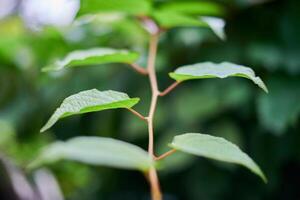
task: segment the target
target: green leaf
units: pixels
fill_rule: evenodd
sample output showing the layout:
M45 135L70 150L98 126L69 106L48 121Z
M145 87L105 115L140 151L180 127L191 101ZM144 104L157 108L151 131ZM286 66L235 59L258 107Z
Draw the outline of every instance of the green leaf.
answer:
M110 63L131 63L135 62L138 58L139 56L137 53L125 50L119 50L108 48L92 48L94 49L82 50L77 50L72 52L67 55L64 59L56 61L55 63L42 69L42 71L55 71L60 70L66 67L75 67L87 65L92 65Z
M95 112L104 110L108 109L125 108L130 108L139 102L139 98L130 98L127 94L119 92L108 90L110 91L99 91L95 89L91 89L93 90L88 90L80 92L76 94L72 95L65 99L58 109L54 113L48 121L41 130L41 133L53 126L59 119L74 115L76 115L91 112Z
M178 13L182 13L186 14L197 15L205 16L210 15L216 16L217 15L223 15L224 13L224 9L219 5L215 3L211 2L174 2L172 3L168 3L164 4L161 6L159 8L164 11L170 11Z
M80 14L94 13L105 12L121 12L133 15L144 15L148 13L151 9L151 2L147 0L83 0L85 1L81 1L81 5Z
M157 10L152 13L152 15L161 27L165 28L184 27L194 26L203 27L208 27L207 23L203 22L202 20L198 19L195 17L187 15L185 15L181 13L172 12L168 11Z
M87 24L95 23L100 24L110 24L121 21L125 19L126 19L126 15L125 15L122 13L116 12L118 13L111 12L113 13L105 13L89 14L83 15L77 18L73 22L71 25L71 27L81 26Z
M264 182L268 182L264 174L259 167L248 155L243 152L234 144L220 137L216 137L214 136L196 133L187 133L182 135L176 136L170 145L174 149L187 153L212 159L241 165L247 168L262 178Z
M267 88L263 82L259 77L255 76L255 73L251 68L227 62L223 62L219 64L210 62L206 62L202 63L198 63L193 65L184 66L177 69L172 73L169 74L171 78L175 79L175 80L180 82L183 81L195 79L214 78L225 78L234 76L237 77L241 77L246 78L251 80L266 92L268 92Z
M223 19L214 17L202 17L199 19L201 19L205 22L207 23L210 28L216 35L217 36L222 40L226 40L225 30L224 29L225 25L225 21Z
M207 23L198 16L216 16L223 15L224 11L222 7L217 4L209 2L175 2L173 3L166 3L161 6L156 10L152 11L152 15L159 25L164 28L185 27L189 26L208 27Z
M67 160L76 161L87 164L113 167L117 168L128 169L133 169L137 170L146 171L152 166L154 165L154 162L147 152L141 148L132 144L118 140L110 138L100 137L77 137L64 142L56 142L46 147L42 150L40 154L33 162L29 164L28 168L31 169L39 167L45 164L50 164L62 160Z

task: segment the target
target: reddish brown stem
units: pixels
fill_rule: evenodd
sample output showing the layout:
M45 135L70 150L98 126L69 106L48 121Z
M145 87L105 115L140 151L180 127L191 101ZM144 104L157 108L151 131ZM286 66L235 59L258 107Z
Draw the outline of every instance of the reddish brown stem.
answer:
M161 194L159 181L156 170L154 167L149 170L149 179L151 186L151 196L152 200L162 200L162 194Z
M129 111L141 119L145 121L147 121L147 118L143 116L143 115L131 108L128 108Z
M176 149L173 149L165 153L160 156L155 158L155 160L161 160L167 157L176 152Z
M151 156L155 155L154 154L153 147L153 134L154 136L153 129L153 120L157 102L158 95L159 93L156 76L155 69L155 60L156 56L158 39L158 35L156 34L151 36L149 51L148 66L149 79L151 87L152 95L150 108L148 118L147 116L149 127L148 125L149 137L149 142L148 151Z
M135 63L129 63L129 64L134 70L143 75L147 75L148 73L147 69L144 68Z
M159 93L156 75L155 68L155 61L157 52L157 48L159 32L151 35L149 48L149 52L148 63L147 68L152 92L151 103L148 116L147 118L148 124L148 131L149 137L148 152L150 156L154 159L155 159L153 146L154 148L154 141L153 120L154 116L157 102L157 100ZM152 200L162 200L162 194L161 194L159 181L156 170L153 166L148 172L150 185L151 189L151 194Z
M175 81L177 82L175 82L165 89L164 91L159 93L159 96L165 96L166 95L174 89L181 83L179 82Z

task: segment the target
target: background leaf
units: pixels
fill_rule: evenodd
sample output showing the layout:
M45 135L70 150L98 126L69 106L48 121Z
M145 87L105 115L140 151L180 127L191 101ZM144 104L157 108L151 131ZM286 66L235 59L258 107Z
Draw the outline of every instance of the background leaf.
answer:
M61 105L54 113L40 131L43 132L48 129L52 126L60 119L68 116L80 114L84 113L93 112L109 109L124 108L130 108L139 102L139 98L130 98L127 94L119 92L108 90L110 91L99 91L95 89L83 91L76 94L72 95L65 99Z
M64 142L56 142L44 148L44 149L40 154L28 167L33 168L39 167L44 164L48 164L62 160L68 160L81 162L86 164L106 166L119 168L126 169L134 169L144 171L148 170L152 165L153 167L153 162L146 151L137 146L118 140L110 138L98 137L77 137Z
M64 59L56 61L53 65L48 66L42 69L43 71L60 70L66 67L74 67L88 65L92 65L108 63L131 63L135 62L138 58L139 57L137 53L128 51L126 50L117 50L109 48L95 48L91 49L85 50L80 50L74 51L68 54Z
M175 136L173 142L169 145L177 150L196 155L201 156L208 158L226 162L238 164L242 165L251 170L251 171L259 176L266 182L267 180L265 176L261 170L257 165L248 155L243 152L235 145L220 137L216 137L214 136L196 133L187 133L179 136Z
M217 36L222 40L226 40L225 29L224 30L225 26L225 21L223 19L215 17L201 17L202 20L208 24L208 25L211 29L216 35Z
M182 81L194 79L211 78L225 78L233 76L247 78L251 80L266 92L268 92L268 91L265 85L262 80L258 77L256 77L254 71L250 68L235 64L227 62L223 62L219 64L214 63L210 62L203 62L205 63L200 63L192 65L184 66L176 69L175 72L169 74L171 78L175 79L177 81Z
M180 13L195 15L207 16L208 15L218 16L224 14L224 9L219 5L213 2L208 2L202 1L204 2L172 2L164 4L158 8L164 11L166 11Z
M80 14L95 12L114 12L119 11L117 12L122 12L134 15L141 15L146 14L150 11L151 7L151 5L150 1L146 0L108 0L110 1L104 0L84 0L86 1L81 1L81 5Z
M157 10L152 13L152 15L161 27L165 28L184 27L189 27L193 26L200 27L208 27L208 25L204 22L201 20L196 18L196 17L185 15L181 13L166 11Z

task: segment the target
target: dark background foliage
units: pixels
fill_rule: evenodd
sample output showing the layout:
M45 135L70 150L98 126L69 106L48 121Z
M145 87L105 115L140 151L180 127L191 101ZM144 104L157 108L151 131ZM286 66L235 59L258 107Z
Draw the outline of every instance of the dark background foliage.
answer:
M243 168L199 158L195 158L179 154L168 158L167 168L160 172L161 184L166 200L186 200L242 199L247 200L276 199L295 200L300 198L300 125L299 121L300 103L300 4L298 0L249 1L244 0L228 1L220 1L226 8L226 27L227 41L221 41L208 30L200 28L176 28L162 35L159 46L159 54L157 62L159 86L162 90L172 82L166 74L181 65L205 61L230 61L252 67L265 80L270 92L266 95L247 80L232 78L224 80L206 80L187 82L164 98L160 99L155 119L156 148L160 154L167 150L166 144L170 142L173 136L186 132L199 132L221 136L236 143L258 163L266 174L269 180L268 184L263 184L261 180ZM112 89L125 92L132 96L141 97L142 101L136 109L145 114L149 105L150 91L148 80L120 65L95 66L64 71L59 73L41 73L40 69L48 63L74 49L98 46L110 46L118 48L130 48L141 52L143 56L140 63L145 64L147 49L147 38L145 33L129 21L112 29L107 25L94 24L68 30L63 34L51 28L38 32L32 32L25 28L18 16L10 16L0 22L0 146L2 159L9 160L21 169L36 156L42 146L56 140L64 140L78 135L105 136L116 138L147 147L147 128L128 112L120 110L112 110L65 119L60 122L46 134L40 134L39 129L62 100L68 95L87 89L96 88L100 90ZM49 167L57 179L66 199L74 200L79 199L120 199L125 200L148 199L148 185L141 173L98 167L90 167L70 162L61 162ZM11 192L0 187L2 194Z

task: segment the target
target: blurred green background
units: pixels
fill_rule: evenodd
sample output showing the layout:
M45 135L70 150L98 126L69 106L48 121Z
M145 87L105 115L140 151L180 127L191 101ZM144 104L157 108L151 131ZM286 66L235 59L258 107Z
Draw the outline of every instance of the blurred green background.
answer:
M157 64L158 78L160 89L166 88L172 81L168 78L167 73L182 65L205 61L229 61L252 67L265 82L269 89L269 95L265 94L247 80L232 78L224 80L205 80L188 82L180 86L168 96L160 99L155 119L155 135L157 154L168 151L167 145L175 135L187 132L198 132L221 136L236 143L256 161L267 175L269 182L265 185L260 179L241 167L178 154L169 158L166 162L167 167L159 173L165 200L201 200L238 199L247 200L276 199L293 200L300 199L300 120L300 0L223 0L218 2L226 8L226 30L227 40L222 42L209 29L199 28L175 28L161 35ZM84 49L97 46L132 49L141 53L140 65L146 65L148 35L135 23L129 20L121 23L107 23L102 21L69 27L63 31L49 27L34 32L25 26L19 15L15 13L0 19L0 156L3 163L9 161L22 170L37 154L41 148L52 141L63 140L80 135L113 137L147 148L147 127L128 112L120 110L112 110L72 117L61 121L46 133L42 134L38 131L48 118L65 97L83 90L94 88L101 90L111 89L128 93L131 97L141 97L141 101L136 108L140 113L147 113L151 95L148 79L121 65L115 64L78 68L52 73L41 73L41 68L74 49ZM71 162L61 162L49 167L67 200L103 200L132 200L149 199L149 190L147 182L139 172L87 166ZM8 190L0 186L1 199L15 199L7 197ZM24 173L30 181L33 174L25 171ZM7 175L1 171L2 177Z

